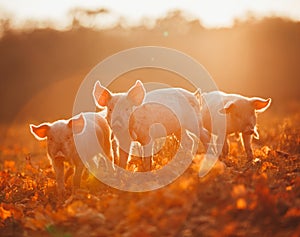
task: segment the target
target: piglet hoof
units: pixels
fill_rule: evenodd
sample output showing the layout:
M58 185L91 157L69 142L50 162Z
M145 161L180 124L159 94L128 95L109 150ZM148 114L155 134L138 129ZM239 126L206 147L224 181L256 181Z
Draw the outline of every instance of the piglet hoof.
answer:
M222 152L219 157L219 160L224 162L225 160L226 162L226 159L228 155L229 154L226 154Z
M73 186L72 189L72 196L76 195L78 192L80 188L80 187L76 185L77 186Z
M243 173L247 171L252 167L253 167L253 165L252 160L248 160L245 165L242 171Z
M66 206L72 203L74 199L74 196L72 195L64 202L64 206Z
M152 161L151 157L144 157L142 163L142 168L143 172L147 172L152 170Z
M225 158L227 157L229 153L228 150L226 151L222 151L221 155L224 159Z
M214 155L208 154L206 154L200 164L199 177L201 178L203 177L210 172L216 163L218 159Z
M251 163L254 159L254 157L252 153L248 153L250 154L247 154L247 158L248 162L250 162Z
M57 190L57 195L58 193L57 199L58 197L58 202L61 204L64 202L66 194L66 192L64 188L61 188Z

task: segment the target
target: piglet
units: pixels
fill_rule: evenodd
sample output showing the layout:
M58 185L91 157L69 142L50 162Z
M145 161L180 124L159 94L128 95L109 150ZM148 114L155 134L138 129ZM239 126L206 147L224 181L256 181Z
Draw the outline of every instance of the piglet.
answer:
M195 134L207 148L210 137L208 131L202 127L202 123L200 113L200 104L199 100L200 94L199 90L193 93L181 88L164 88L151 91L147 93L142 82L138 80L126 93L113 93L105 87L101 85L99 81L95 83L93 94L95 103L100 109L106 107L108 112L106 117L110 125L120 144L120 166L125 168L127 163L129 147L132 141L136 141L144 145L150 150L155 138L164 137L167 135L175 134L178 139L182 138L184 148L191 147L194 145L189 133ZM152 130L152 137L148 134L150 126L156 124L161 124L160 128L156 126L156 129ZM144 151L150 158L150 151Z
M144 155L146 154L147 159L144 160L148 164L144 167L147 171L152 169L152 161L151 157L153 154L153 150L154 144L156 139L170 135L174 134L179 141L181 141L182 134L180 122L175 113L171 109L164 105L159 103L150 102L139 106L131 114L129 120L129 130L132 140L137 141L141 144Z
M222 155L228 155L228 147L227 135L234 133L241 133L242 135L243 142L248 159L253 159L253 154L251 146L251 142L252 136L258 139L259 137L256 127L256 122L257 114L266 110L271 105L271 98L265 99L257 97L247 97L236 94L229 94L219 91L214 91L202 94L203 104L201 113L204 127L211 132L218 136L217 143L220 142L222 135L226 136L222 152ZM223 117L226 124L226 131L222 131L221 121Z
M89 113L82 113L78 116L73 117L67 120L59 120L52 123L43 123L37 126L30 124L30 130L37 140L43 140L47 139L48 156L56 174L57 192L58 190L59 200L63 198L65 190L64 181L64 162L70 163L75 169L73 180L73 191L80 187L80 182L84 167L83 161L87 167L98 154L102 154L107 158L113 160L111 142L111 130L106 120L98 113Z

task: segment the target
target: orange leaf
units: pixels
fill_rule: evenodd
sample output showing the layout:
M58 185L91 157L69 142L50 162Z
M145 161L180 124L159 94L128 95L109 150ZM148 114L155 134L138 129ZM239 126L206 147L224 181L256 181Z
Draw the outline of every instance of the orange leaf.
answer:
M12 216L12 212L9 210L4 209L2 205L0 207L0 217L3 221L4 220Z
M238 184L240 185L235 185L233 188L232 193L231 191L232 197L236 197L234 198L244 196L246 195L246 189L244 185L242 184Z
M300 208L296 207L292 208L290 208L285 215L286 219L288 217L300 217Z
M7 160L5 160L4 163L4 169L7 170L11 171L12 172L16 172L15 161Z
M236 205L237 209L242 210L246 209L247 207L247 203L245 199L243 198L238 198L236 202Z

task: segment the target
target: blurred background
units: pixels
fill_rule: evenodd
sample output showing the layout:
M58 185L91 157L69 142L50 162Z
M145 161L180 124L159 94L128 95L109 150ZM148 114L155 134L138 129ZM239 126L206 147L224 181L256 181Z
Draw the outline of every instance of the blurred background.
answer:
M122 50L139 46L162 46L176 49L190 55L206 68L220 89L228 92L239 93L249 96L273 97L272 111L280 113L299 110L300 48L300 2L295 0L261 1L239 1L235 0L221 1L128 1L70 1L13 0L9 1L0 0L0 123L5 127L15 123L38 123L71 116L73 103L78 87L92 68L105 58ZM146 69L129 72L121 76L128 79L128 84L115 84L110 88L115 91L127 90L137 78L145 81L158 78L176 86L190 87L181 84L177 74L157 69Z

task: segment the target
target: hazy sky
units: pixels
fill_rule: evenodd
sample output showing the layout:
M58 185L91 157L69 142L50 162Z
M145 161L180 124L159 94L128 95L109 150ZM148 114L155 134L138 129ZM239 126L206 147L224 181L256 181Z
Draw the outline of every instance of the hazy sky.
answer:
M59 28L63 28L71 22L71 18L68 14L69 10L76 7L82 7L90 9L106 8L113 13L110 15L102 16L101 21L103 26L116 22L122 15L128 24L137 24L141 18L145 17L152 18L163 17L167 11L178 9L185 11L192 16L199 18L203 25L207 27L211 27L230 26L235 17L244 18L248 12L256 13L259 17L272 15L289 17L296 20L300 20L300 0L186 0L184 1L160 0L140 1L132 0L56 0L0 0L0 18L4 18L10 15L13 19L13 24L18 25L23 24L27 19L36 20L43 22L51 22Z

